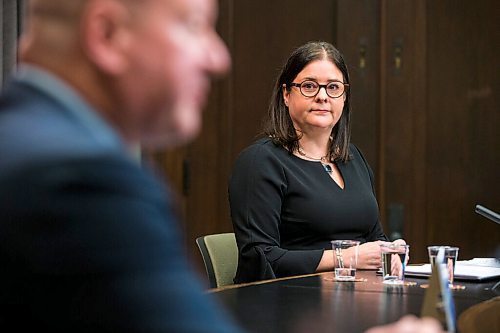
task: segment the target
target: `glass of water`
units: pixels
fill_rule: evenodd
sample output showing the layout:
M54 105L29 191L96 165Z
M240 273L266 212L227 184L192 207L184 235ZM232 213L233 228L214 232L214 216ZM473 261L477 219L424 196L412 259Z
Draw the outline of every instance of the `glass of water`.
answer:
M380 245L382 258L383 282L385 284L404 284L404 276L409 250L409 245L403 244L385 243Z
M436 259L439 249L442 248L444 249L444 260L443 264L445 264L447 269L449 286L450 288L454 288L454 271L457 259L458 259L458 254L459 248L452 246L429 246L428 249L429 258L431 266L431 270L436 262Z
M335 278L338 281L355 281L357 262L358 258L359 246L360 242L352 240L335 240L330 243L332 244Z

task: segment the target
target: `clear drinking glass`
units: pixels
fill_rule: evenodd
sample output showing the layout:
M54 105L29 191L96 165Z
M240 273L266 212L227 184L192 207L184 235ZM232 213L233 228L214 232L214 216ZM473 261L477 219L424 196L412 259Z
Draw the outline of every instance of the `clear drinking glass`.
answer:
M380 245L382 258L383 282L385 284L404 284L404 275L406 266L407 258L409 251L409 245L388 243Z
M450 288L459 288L462 286L454 285L454 273L456 262L458 258L458 254L459 248L452 246L429 246L428 251L431 268L434 266L439 249L442 248L444 249L444 260L443 264L445 264L447 268L448 274L448 280Z
M339 281L351 281L355 280L357 263L358 258L359 246L360 242L352 240L332 240L333 259L334 263L335 279Z

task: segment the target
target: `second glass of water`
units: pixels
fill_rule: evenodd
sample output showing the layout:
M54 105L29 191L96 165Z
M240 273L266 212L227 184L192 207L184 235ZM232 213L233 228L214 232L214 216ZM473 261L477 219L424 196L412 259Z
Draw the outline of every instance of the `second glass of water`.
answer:
M382 258L383 280L383 284L404 284L404 276L409 250L409 245L403 244L386 243L380 245Z
M448 280L450 287L453 287L454 277L454 273L456 261L457 261L459 248L452 246L429 246L428 251L431 268L431 270L434 266L439 249L442 248L444 249L444 260L443 264L445 264L448 272Z

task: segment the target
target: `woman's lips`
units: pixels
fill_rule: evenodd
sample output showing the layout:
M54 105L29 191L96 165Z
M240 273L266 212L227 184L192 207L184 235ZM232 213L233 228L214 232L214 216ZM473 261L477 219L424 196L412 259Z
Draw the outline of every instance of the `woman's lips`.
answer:
M312 109L311 112L326 113L330 113L330 112L329 110L317 109Z

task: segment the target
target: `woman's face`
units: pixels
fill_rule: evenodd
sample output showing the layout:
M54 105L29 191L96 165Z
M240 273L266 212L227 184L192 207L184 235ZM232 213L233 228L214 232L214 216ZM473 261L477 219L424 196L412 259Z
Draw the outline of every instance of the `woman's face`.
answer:
M341 116L345 100L345 92L341 97L333 98L328 96L325 89L321 88L315 97L306 97L301 94L299 87L292 86L290 92L283 88L283 96L285 104L288 106L290 116L296 129L300 130L304 133L310 133L313 131L323 130L329 134ZM295 83L300 83L306 80L316 81L319 85L324 85L334 81L344 82L343 74L334 63L326 59L313 61L303 68L293 81Z

